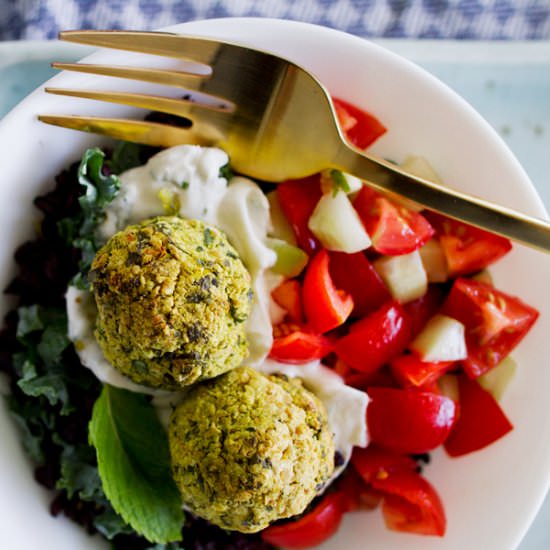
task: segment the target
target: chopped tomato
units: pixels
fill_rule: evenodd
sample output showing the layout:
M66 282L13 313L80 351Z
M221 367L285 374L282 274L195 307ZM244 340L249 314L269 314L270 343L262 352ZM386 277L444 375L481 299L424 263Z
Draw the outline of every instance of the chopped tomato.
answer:
M442 313L454 318L464 324L468 356L463 362L464 371L472 378L476 378L500 363L522 339L539 316L538 311L515 297L506 294L482 282L460 278L455 281L442 309Z
M460 456L483 448L497 440L514 428L492 395L481 387L476 380L472 380L464 375L458 375L460 414L457 422L443 446L450 456Z
M426 212L425 215L436 231L447 261L450 276L454 277L474 273L483 269L496 261L509 252L512 247L511 242L505 238L464 223L452 219L438 213Z
M319 173L305 178L288 180L278 184L276 190L281 208L294 231L299 247L310 255L319 249L319 242L308 227L308 222L322 194Z
M406 303L403 306L409 315L412 324L411 333L411 339L418 335L424 327L429 319L438 312L445 298L444 293L440 286L434 284L430 284L427 291L424 295L417 299Z
M354 387L368 393L369 387L397 387L396 382L389 369L385 365L383 367L369 373L354 371L344 376L345 383L350 386Z
M329 270L329 256L327 250L321 250L311 260L307 267L303 283L303 304L308 325L316 332L323 333L335 328L345 322L353 310L353 298L345 292L336 288L332 280Z
M335 534L339 527L346 507L346 503L339 492L330 492L325 494L317 505L310 511L297 520L271 525L261 532L263 540L275 546L290 548L309 548L320 544Z
M450 398L429 392L411 391L402 389L384 388L370 388L368 393L371 399L367 409L367 422L369 434L372 442L386 449L399 453L405 453L409 454L426 452L434 449L444 442L448 436L456 420L457 410L455 402Z
M411 322L402 305L395 301L390 301L371 314L351 325L349 334L339 339L335 345L335 351L339 358L356 370L368 373L372 373L396 356L403 352L410 340Z
M344 510L346 512L361 510L371 510L377 507L381 500L381 493L375 490L361 478L355 469L351 468L347 468L343 474L335 481L335 489L342 495Z
M359 149L364 149L386 132L386 128L382 125L378 119L372 115L341 99L333 98L333 102L339 122L348 140Z
M384 494L382 507L385 523L388 528L395 531L408 532L425 535L443 536L446 529L446 519L444 509L439 496L430 483L418 473L411 471L397 471L390 473L387 477L373 479L372 486Z
M394 255L400 255L410 253L418 249L433 236L434 230L426 219L418 213L396 204L368 186L363 186L353 203L371 239L373 248L381 254Z
M351 462L354 468L365 482L370 483L375 479L382 479L386 477L391 473L397 471L415 471L418 466L415 460L411 457L405 454L401 454L386 450L371 443L368 447L364 448L355 447L351 458Z
M406 354L393 359L390 363L391 372L398 383L404 388L415 387L421 387L436 381L442 375L449 370L455 365L455 361L429 362L422 361L419 357L414 354Z
M302 300L300 282L295 279L289 279L284 281L271 292L271 296L276 303L286 311L290 320L295 323L303 323L304 319Z
M286 363L302 363L322 358L329 354L332 350L332 345L330 341L321 334L312 333L296 325L283 323L274 327L274 340L269 355L273 359Z
M337 287L347 292L352 296L354 303L353 316L361 317L377 309L385 302L391 298L389 291L376 271L363 252L349 254L341 252L330 252L330 272L334 282Z

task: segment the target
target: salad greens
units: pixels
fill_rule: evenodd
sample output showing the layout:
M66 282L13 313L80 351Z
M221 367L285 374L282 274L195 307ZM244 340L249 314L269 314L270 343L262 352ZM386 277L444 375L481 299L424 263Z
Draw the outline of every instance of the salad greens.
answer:
M183 514L179 492L170 474L170 462L167 438L154 409L145 396L105 385L99 398L94 405L90 429L90 441L96 449L100 476L103 482L103 488L112 505L135 530L152 542L165 543L180 540Z
M59 231L64 236L67 243L80 250L82 254L79 264L79 272L71 283L81 289L87 289L89 285L87 274L96 253L100 247L95 234L98 226L104 218L104 208L117 196L120 186L119 177L113 174L106 175L104 171L104 162L105 154L100 148L91 148L85 152L79 166L77 175L79 184L84 188L84 193L79 197L80 213L76 216L64 219L59 222ZM121 164L119 159L116 164Z
M145 397L106 387L101 394L101 384L90 371L82 366L67 333L67 316L60 299L44 295L44 303L22 304L12 317L12 328L2 333L4 348L10 350L9 365L13 377L11 392L6 398L11 413L21 433L23 448L37 466L37 478L45 485L60 492L52 505L52 514L64 508L63 502L78 502L75 519L112 541L118 536L142 533L152 541L151 548L167 550L180 546L166 541L180 540L183 516L178 492L170 477L166 436ZM87 150L78 166L69 176L76 179L80 185L77 209L68 217L59 216L53 238L68 250L80 249L79 273L71 282L82 288L89 287L86 275L99 244L95 237L95 231L103 216L103 210L115 197L120 186L119 178L109 171L122 171L139 162L134 144L119 147L107 165L104 152L96 148ZM145 496L152 483L157 484L150 499ZM93 414L89 442L87 424ZM102 476L98 472L98 457ZM132 528L126 520L135 523Z

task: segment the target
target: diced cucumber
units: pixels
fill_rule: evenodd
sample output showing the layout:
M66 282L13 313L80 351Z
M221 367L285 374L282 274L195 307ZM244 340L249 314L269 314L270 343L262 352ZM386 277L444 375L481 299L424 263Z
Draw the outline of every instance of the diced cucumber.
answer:
M410 155L401 164L401 168L406 171L414 175L435 183L441 184L442 182L439 176L432 166L424 157L420 156Z
M272 191L266 194L269 203L271 224L271 228L268 235L294 245L296 245L296 239L295 234L280 205L276 191Z
M288 278L297 277L308 263L308 255L300 248L280 239L272 238L268 238L265 243L276 253L277 257L275 265L271 269L275 272Z
M483 270L477 273L471 277L472 280L484 283L488 285L493 286L493 278L491 274L487 269L483 269Z
M344 192L339 191L335 194L327 193L322 196L308 222L308 227L319 240L324 247L329 250L352 253L366 249L371 245L371 241L357 213Z
M388 288L392 296L401 303L405 303L416 299L426 294L428 282L426 273L418 250L411 253L397 256L385 256L378 259L373 262L374 267Z
M411 174L433 182L441 184L442 183L438 175L428 161L424 157L410 155L399 165L403 170ZM412 211L419 212L425 208L414 201L394 193L387 193L388 197L399 204Z
M426 270L428 281L434 283L438 283L447 281L449 275L448 270L447 261L443 250L438 240L433 238L432 238L419 249L420 254L425 271Z
M517 364L509 355L496 366L481 376L477 378L480 385L486 390L490 392L497 401L501 399L508 385L514 376L517 368Z
M341 190L348 194L354 193L360 190L363 185L363 183L361 179L354 176L335 169L331 169L321 172L321 189L324 194L329 193L333 193L336 191Z
M458 321L450 317L436 313L428 322L423 329L416 337L410 345L410 349L418 354L422 360L427 362L450 361L465 359L467 356L464 325Z

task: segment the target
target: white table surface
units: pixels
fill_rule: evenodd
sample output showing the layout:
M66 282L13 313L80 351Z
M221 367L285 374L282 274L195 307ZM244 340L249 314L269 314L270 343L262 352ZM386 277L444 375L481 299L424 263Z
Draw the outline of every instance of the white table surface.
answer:
M424 67L451 87L473 105L499 133L521 162L537 189L548 210L550 206L550 180L547 163L550 152L550 42L468 42L389 40L376 40L378 44L388 48ZM0 118L29 92L55 73L49 66L49 61L68 61L77 59L86 53L86 48L55 42L0 42ZM550 548L550 497L547 497L535 521L518 550L546 550Z

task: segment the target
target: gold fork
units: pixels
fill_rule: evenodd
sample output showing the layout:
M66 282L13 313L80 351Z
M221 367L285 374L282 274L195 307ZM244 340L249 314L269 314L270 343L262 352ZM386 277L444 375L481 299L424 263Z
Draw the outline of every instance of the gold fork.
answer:
M188 122L187 127L137 120L43 114L39 119L50 124L106 135L123 140L165 147L185 143L219 146L229 154L233 168L240 173L251 177L275 182L306 176L328 168L335 168L357 176L379 191L396 193L433 210L546 252L550 252L550 223L408 174L392 163L360 151L347 142L337 122L336 114L328 92L313 75L290 61L269 53L227 42L165 33L118 31L67 31L60 34L61 40L183 59L182 70L152 69L98 65L54 63L56 68L180 87L186 89L182 98L175 98L133 93L46 88L49 93L113 102L184 117Z

